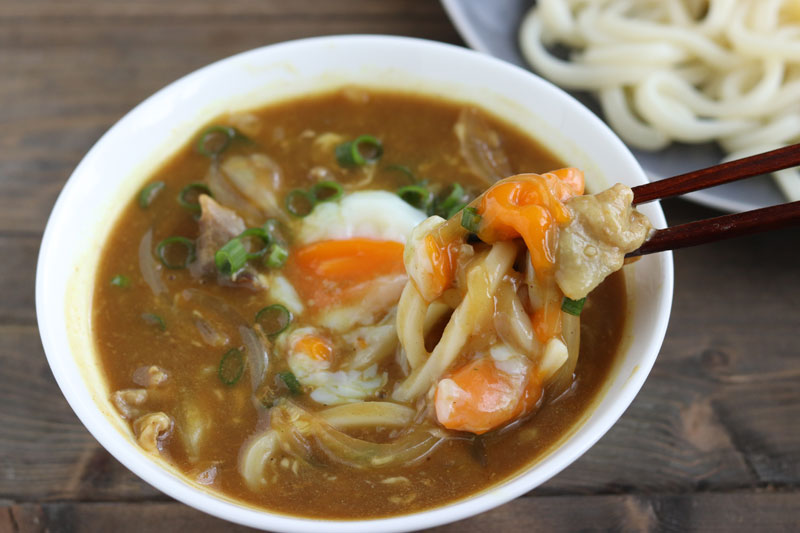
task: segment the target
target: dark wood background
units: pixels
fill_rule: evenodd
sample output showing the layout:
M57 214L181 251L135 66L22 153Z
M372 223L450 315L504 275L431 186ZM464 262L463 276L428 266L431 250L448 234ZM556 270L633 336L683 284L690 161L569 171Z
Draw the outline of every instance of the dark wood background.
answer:
M244 531L171 500L135 477L103 450L77 420L60 393L45 360L37 330L34 305L35 260L47 216L61 187L79 160L104 131L139 101L173 80L209 62L268 43L321 34L380 33L414 36L463 44L438 2L406 0L226 0L218 1L164 0L0 0L0 340L0 531L132 532L137 531ZM793 229L676 252L675 305L666 341L653 371L639 396L615 427L586 455L554 479L528 495L483 515L436 530L445 532L578 530L659 531L713 530L728 531L800 530L800 303L798 230ZM711 210L674 199L663 204L671 225L716 214Z

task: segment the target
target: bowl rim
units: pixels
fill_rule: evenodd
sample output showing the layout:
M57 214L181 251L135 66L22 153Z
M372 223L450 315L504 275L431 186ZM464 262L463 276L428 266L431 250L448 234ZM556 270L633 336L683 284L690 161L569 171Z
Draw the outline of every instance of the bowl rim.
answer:
M57 224L65 218L77 182L103 146L116 131L125 129L134 118L167 94L193 83L209 73L238 61L257 58L263 54L277 54L293 48L331 44L361 46L396 46L436 53L460 55L476 63L476 68L500 69L539 87L556 101L575 108L574 112L604 134L608 141L617 145L618 154L641 172L641 179L646 181L645 175L631 153L607 125L561 89L525 70L487 55L458 46L419 38L378 35L337 35L292 40L245 51L209 64L170 83L141 102L114 124L90 149L75 169L59 194L48 220L43 236L36 271L36 309L40 335L49 365L64 396L82 423L102 446L127 468L150 485L189 506L232 522L256 528L290 532L308 531L338 533L383 531L387 532L404 531L436 526L473 516L512 500L560 472L582 455L604 435L629 406L646 379L661 347L670 315L673 290L673 266L671 252L663 253L660 261L664 272L655 327L648 343L648 355L628 379L623 390L595 423L596 427L588 438L577 441L571 437L557 448L569 450L560 462L532 479L531 473L541 470L539 462L490 488L439 507L402 515L361 520L319 519L293 516L236 502L222 494L201 491L155 463L142 452L132 454L119 443L119 436L97 404L87 397L88 388L69 379L67 367L70 360L75 364L70 346L59 345L51 334L58 324L53 312L47 310L47 297L54 282L48 270L59 261L50 252L57 234ZM663 213L658 206L654 224L664 224Z

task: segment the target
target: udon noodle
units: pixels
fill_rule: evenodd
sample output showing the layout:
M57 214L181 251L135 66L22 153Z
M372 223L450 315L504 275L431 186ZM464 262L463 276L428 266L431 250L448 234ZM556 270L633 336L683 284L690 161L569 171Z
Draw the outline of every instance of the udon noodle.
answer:
M539 0L527 15L520 29L520 45L525 57L537 71L565 88L594 91L609 123L629 145L646 150L659 150L673 141L692 143L715 141L728 153L726 159L735 159L800 142L800 2L794 0ZM788 199L800 200L800 170L790 169L774 173L778 184ZM560 59L551 49L558 44L570 48L569 62Z
M273 409L269 428L246 448L240 471L253 489L266 485L265 466L275 453L291 454L294 461L308 462L312 440L331 459L357 469L412 464L421 460L448 435L439 428L481 434L499 428L535 410L546 393L555 398L570 386L579 351L580 315L564 309L563 300L583 300L606 276L622 267L624 254L640 246L651 230L646 218L631 209L632 192L621 184L595 196L583 196L583 175L578 169L568 168L541 175L518 175L500 181L448 221L433 215L414 229L403 251L408 279L397 306L396 329L401 346L400 357L409 374L397 383L388 402L369 402L313 413L283 399ZM417 424L385 445L354 438L339 430L344 427L398 427L416 418ZM435 347L429 352L425 341L433 324L450 314ZM478 236L474 243L467 242L472 231Z

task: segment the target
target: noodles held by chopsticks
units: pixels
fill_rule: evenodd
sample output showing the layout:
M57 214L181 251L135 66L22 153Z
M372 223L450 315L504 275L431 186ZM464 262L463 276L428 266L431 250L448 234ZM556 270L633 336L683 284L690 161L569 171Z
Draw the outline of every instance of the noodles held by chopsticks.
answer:
M660 150L673 141L692 143L717 141L727 153L726 161L800 142L800 0L539 0L523 21L520 32L521 51L536 70L564 88L595 91L609 123L630 146L646 150ZM800 170L788 169L774 173L781 190L791 200L800 200ZM570 49L569 61L560 60L548 47L564 45Z

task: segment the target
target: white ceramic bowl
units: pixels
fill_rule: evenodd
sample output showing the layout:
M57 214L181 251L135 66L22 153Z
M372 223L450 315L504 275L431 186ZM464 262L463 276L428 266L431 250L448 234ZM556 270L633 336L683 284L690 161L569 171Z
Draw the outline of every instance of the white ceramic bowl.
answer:
M308 39L269 46L224 59L172 83L136 107L108 131L88 153L67 182L53 210L44 235L37 268L36 301L39 330L51 369L68 402L94 437L123 464L153 486L188 505L233 522L274 531L355 532L404 531L430 527L474 515L508 501L541 484L578 458L614 424L635 397L654 363L667 326L673 287L672 259L669 252L647 257L627 268L631 310L624 352L602 398L561 443L528 469L486 491L446 506L401 517L362 521L311 520L272 513L238 503L185 481L177 471L141 452L108 400L108 392L95 358L90 319L94 276L101 246L116 217L147 176L202 125L224 111L251 108L290 97L352 84L378 88L407 90L476 103L533 134L562 159L586 171L591 189L598 190L619 181L632 186L647 182L644 173L629 151L604 123L561 90L522 69L462 48L423 40L378 36L340 36ZM653 203L640 208L656 226L665 226L663 212Z

